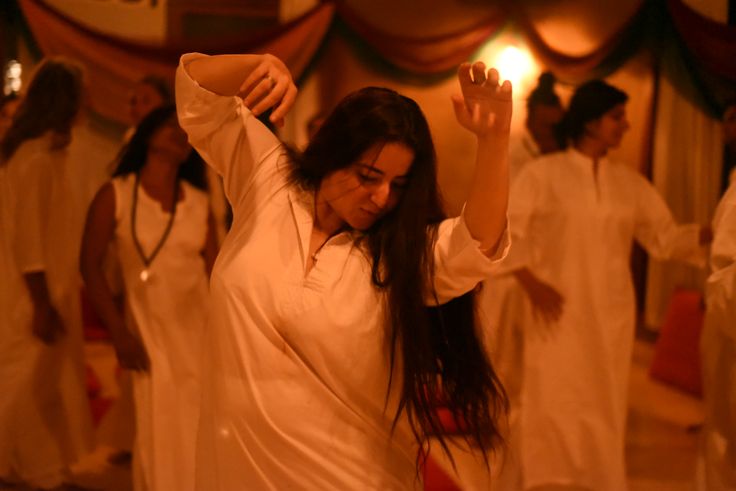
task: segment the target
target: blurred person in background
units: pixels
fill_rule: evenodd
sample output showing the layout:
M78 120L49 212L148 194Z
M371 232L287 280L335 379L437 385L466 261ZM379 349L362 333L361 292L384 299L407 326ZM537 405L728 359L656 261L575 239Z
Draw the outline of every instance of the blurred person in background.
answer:
M80 297L81 282L75 259L78 255L86 206L87 170L69 154L75 129L82 119L85 91L83 70L75 61L59 58L47 58L37 67L10 126L0 144L0 313L0 475L3 481L20 481L36 489L64 489L64 483L70 479L69 466L91 450L92 442L91 416L86 393Z
M213 222L209 208L203 162L187 143L186 135L178 125L174 105L169 105L154 110L141 121L129 143L120 154L113 178L100 189L89 210L80 257L81 268L92 304L111 333L119 363L132 374L135 411L135 437L133 461L134 486L136 490L190 490L194 484L194 450L200 391L199 360L207 307L208 277L217 252ZM113 242L123 276L124 308L120 308L113 297L103 266L108 246Z
M676 224L663 199L645 178L624 164L610 160L607 153L618 147L629 126L626 114L627 94L603 81L594 80L577 87L562 122L569 149L539 158L524 168L512 186L509 210L513 246L503 267L514 274L526 294L531 312L523 316L524 350L520 412L512 432L500 489L618 491L627 489L624 455L628 378L634 339L636 309L630 267L631 250L634 239L656 258L703 262L704 245L712 239L709 227Z

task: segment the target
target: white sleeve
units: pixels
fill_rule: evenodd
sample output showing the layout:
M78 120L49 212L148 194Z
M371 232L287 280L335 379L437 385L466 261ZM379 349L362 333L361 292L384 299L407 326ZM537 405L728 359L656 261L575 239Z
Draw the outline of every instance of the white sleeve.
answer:
M231 205L235 208L251 184L252 179L259 166L265 162L277 162L267 157L281 151L281 143L275 135L253 115L239 97L218 95L203 88L188 74L186 67L191 61L207 56L199 53L189 53L181 57L176 76L176 100L178 117L181 126L186 132L192 145L215 171L222 176L225 194Z
M736 184L732 184L722 199L717 208L713 223L714 237L711 247L711 268L715 271L725 268L736 262Z
M458 217L445 220L439 225L437 240L434 247L434 292L438 297L425 299L428 305L442 304L468 292L498 269L498 265L508 252L510 244L510 240L507 226L495 251L490 257L480 246L480 242L472 237L467 227L463 213Z
M529 232L530 226L541 191L538 186L536 175L525 169L514 182L511 188L508 211L509 229L511 240L513 244L499 268L498 274L507 274L525 267L531 267L533 243L533 238Z
M689 262L698 266L703 266L704 260L703 254L704 250L699 244L699 238L701 226L697 224L678 225L673 218L669 209L662 198L651 184L642 177L637 175L633 184L636 194L637 203L634 236L639 243L646 249L649 254L658 259L676 259Z
M37 153L34 158L18 163L17 181L14 185L19 197L15 207L15 226L14 249L15 260L20 271L24 273L43 271L47 270L45 247L51 246L49 237L45 237L46 225L53 185L53 172L45 158L45 154Z

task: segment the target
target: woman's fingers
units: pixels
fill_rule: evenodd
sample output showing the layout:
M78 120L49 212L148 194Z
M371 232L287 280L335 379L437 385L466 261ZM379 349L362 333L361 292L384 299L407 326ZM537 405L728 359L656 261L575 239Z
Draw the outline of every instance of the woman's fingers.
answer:
M472 66L473 83L477 85L482 85L487 81L485 64L482 62L475 62Z
M487 73L486 78L485 76L486 81L486 85L490 86L491 87L496 87L498 84L500 79L499 72L494 68L490 68Z
M270 118L271 122L282 124L284 117L295 101L297 91L290 74L281 61L275 58L269 58L258 66L245 80L238 91L238 95L255 116L258 116L270 108L275 109Z
M472 64L465 62L460 65L458 69L458 78L461 85L472 84L473 80L471 74L471 70Z

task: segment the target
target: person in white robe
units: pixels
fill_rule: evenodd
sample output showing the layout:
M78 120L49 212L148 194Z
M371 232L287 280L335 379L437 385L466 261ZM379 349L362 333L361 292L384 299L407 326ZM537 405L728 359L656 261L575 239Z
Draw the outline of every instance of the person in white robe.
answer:
M472 322L472 289L496 267L506 251L507 153L511 103L511 84L499 85L497 72L479 63L460 66L459 79L463 95L452 98L458 121L478 138L475 184L460 217L443 220L439 207L433 147L427 123L415 102L389 89L369 87L348 95L326 119L303 153L288 149L255 117L271 106L270 121L281 124L297 93L285 64L271 55L207 56L189 53L180 60L176 88L179 119L195 149L222 175L235 218L212 271L211 312L205 348L204 390L197 451L197 489L210 491L250 489L369 489L402 490L422 487L417 467L430 437L441 433L434 405L444 401L473 432L467 439L488 453L499 432L492 408L503 406L503 397ZM445 317L448 308L462 315ZM430 270L419 265L434 262Z
M543 72L539 77L537 86L530 93L526 100L527 114L522 134L511 140L509 150L509 168L511 185L525 165L542 155L560 150L564 146L561 138L559 125L564 115L564 109L560 100L554 89L556 80L552 72Z
M130 462L134 445L135 421L131 374L123 369L118 376L119 394L99 422L96 433L97 444L112 448L108 461L114 464L126 464ZM153 110L166 104L173 104L173 95L170 83L160 77L149 74L138 80L130 91L127 108L130 125L126 130L122 139L123 147L129 143L138 125ZM113 243L111 244L105 266L109 287L122 304L123 287L122 275ZM110 173L115 171L111 168Z
M75 62L57 58L43 60L36 70L11 126L0 144L0 218L2 222L0 237L0 386L0 480L19 481L38 489L59 489L70 477L68 467L90 451L92 442L91 417L86 393L80 305L80 280L77 263L89 183L83 161L72 161L70 147L73 126L79 121L84 98L83 71Z
M194 451L200 400L200 360L208 303L208 276L216 254L216 238L206 190L205 169L200 157L190 147L176 119L175 106L170 105L153 110L140 124L120 158L113 179L99 190L89 210L81 251L81 266L91 302L110 331L120 364L131 372L135 410L135 432L133 458L133 482L135 491L176 490L185 491L194 489ZM122 271L125 303L124 312L119 311L104 271L106 252L112 242Z
M507 272L498 274L483 282L479 302L482 317L492 359L509 398L511 409L510 419L514 417L515 410L519 402L523 346L521 326L525 308L526 296L513 275ZM509 170L511 187L524 166L542 155L559 150L561 146L558 127L564 112L559 96L554 91L555 78L551 72L542 72L537 85L527 98L527 117L523 134L517 139L512 138L509 149Z
M702 469L698 489L704 491L736 491L736 182L732 182L718 205L713 222L714 238L711 250L710 264L712 272L706 283L706 312L701 340L703 387L706 414L702 432L701 453Z
M513 247L503 268L514 273L527 294L533 312L525 318L523 379L519 417L511 432L509 455L499 483L516 482L514 486L501 489L619 491L627 489L624 455L628 376L635 329L635 302L629 262L633 239L639 242L653 257L702 261L702 245L709 241L709 229L698 225L678 225L652 185L634 170L607 157L608 150L617 147L629 126L625 110L627 94L597 79L577 88L563 121L571 148L538 159L523 170L512 188L509 210Z

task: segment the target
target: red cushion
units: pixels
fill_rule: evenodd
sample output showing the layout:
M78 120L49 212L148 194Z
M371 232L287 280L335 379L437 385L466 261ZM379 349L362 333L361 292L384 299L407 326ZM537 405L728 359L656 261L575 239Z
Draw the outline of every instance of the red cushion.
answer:
M704 309L702 295L699 291L679 288L674 292L669 303L656 345L650 372L651 377L698 396L702 396L701 367L699 345L699 341L703 323Z
M430 457L429 457L424 468L424 491L461 491L461 489L437 463Z
M89 398L95 398L99 393L102 387L100 382L93 369L88 365L85 367L86 373L86 388L87 394Z

